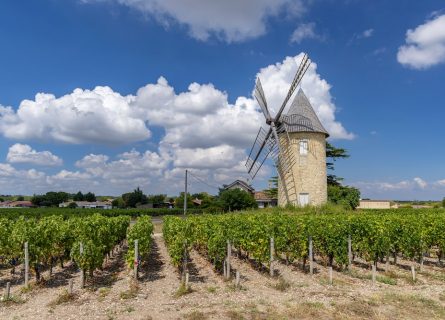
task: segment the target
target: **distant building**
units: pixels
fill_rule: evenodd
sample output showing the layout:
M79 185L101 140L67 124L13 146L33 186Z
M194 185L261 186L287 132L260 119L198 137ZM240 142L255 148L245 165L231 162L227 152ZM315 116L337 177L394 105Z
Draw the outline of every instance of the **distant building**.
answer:
M227 185L223 185L223 189L225 190L236 189L240 189L245 191L253 195L255 191L255 190L252 186L245 182L241 180L235 180L235 181Z
M270 197L265 191L255 191L254 194L255 201L257 202L259 208L276 207L277 205L278 200L279 199Z
M0 203L0 208L29 208L34 206L31 201L6 201Z
M360 200L360 203L357 209L389 209L398 208L398 204L395 203L389 200Z
M68 207L70 204L74 202L77 206L79 208L87 208L106 209L112 209L112 205L110 201L104 202L98 201L94 202L82 201L70 201L68 202L64 202L59 204L60 209L61 208Z
M255 190L252 186L245 182L241 180L235 180L235 181L227 185L223 185L224 190L237 189L243 190L251 194L254 198L257 203L259 208L275 207L278 203L278 199L269 197L265 191L255 191Z

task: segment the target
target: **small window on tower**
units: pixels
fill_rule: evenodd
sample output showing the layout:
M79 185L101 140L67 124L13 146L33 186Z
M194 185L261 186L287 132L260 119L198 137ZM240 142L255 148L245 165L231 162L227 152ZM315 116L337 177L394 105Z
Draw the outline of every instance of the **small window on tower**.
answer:
M299 145L300 155L304 155L304 156L308 154L308 140L301 140L299 143Z

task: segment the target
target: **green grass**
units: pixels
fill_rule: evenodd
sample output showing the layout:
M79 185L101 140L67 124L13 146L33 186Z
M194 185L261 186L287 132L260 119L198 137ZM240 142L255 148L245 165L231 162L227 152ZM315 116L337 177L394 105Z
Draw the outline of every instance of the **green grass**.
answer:
M181 282L180 286L176 292L175 291L174 297L177 298L181 297L190 293L193 292L193 291L190 286L186 286L184 282Z

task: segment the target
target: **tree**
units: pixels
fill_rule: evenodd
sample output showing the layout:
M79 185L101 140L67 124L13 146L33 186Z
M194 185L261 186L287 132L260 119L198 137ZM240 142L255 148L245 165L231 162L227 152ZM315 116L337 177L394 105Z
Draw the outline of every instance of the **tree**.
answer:
M343 148L337 148L332 145L328 142L326 142L326 155L327 163L326 161L327 169L333 171L334 169L334 165L336 160L339 159L349 158L350 156L347 152L347 150ZM328 173L327 178L328 185L333 185L340 186L343 179L343 178L337 176L333 174L329 174Z
M73 209L78 207L76 203L77 202L70 202L67 207Z
M51 203L52 206L58 206L60 203L65 202L69 199L69 194L65 192L47 192L45 195L47 201Z
M250 208L257 208L258 206L252 194L240 189L237 188L225 190L221 192L219 198L221 202L223 209L229 211L238 210L242 210Z
M148 203L152 203L153 205L153 207L157 207L163 204L166 198L166 195L164 194L159 194L155 195L149 195L147 199Z
M278 176L275 176L270 179L269 178L269 183L271 186L270 188L265 190L266 194L271 198L273 199L277 199L278 197Z
M84 200L90 202L94 202L96 201L96 197L94 193L90 192L86 193L84 196Z
M121 197L113 199L112 204L113 208L125 208L125 203Z
M60 203L65 202L69 199L69 194L65 192L48 192L44 195L34 195L31 199L31 201L34 205L39 206L58 206Z
M214 196L213 196L206 192L199 192L201 193L196 193L191 195L191 199L197 199L201 200L201 203L199 207L203 209L212 209L216 208L221 210L221 209L220 205L216 202L218 202L218 199Z
M26 199L22 196L18 196L16 199L16 201L23 201Z
M184 192L181 192L179 196L175 199L175 207L178 208L183 208L184 204ZM187 208L189 208L193 207L192 197L191 196L188 192L187 195Z
M82 192L81 191L77 191L79 192L77 193L73 196L73 200L76 201L84 201L84 196Z
M328 185L328 200L333 203L342 205L346 208L351 209L355 209L359 205L360 195L360 191L356 188L347 186L335 185Z
M444 207L445 209L445 196L442 201L442 207Z
M138 187L134 191L130 193L126 193L122 195L122 198L124 202L126 207L136 207L137 204L146 204L148 201L147 196L143 194L142 190Z

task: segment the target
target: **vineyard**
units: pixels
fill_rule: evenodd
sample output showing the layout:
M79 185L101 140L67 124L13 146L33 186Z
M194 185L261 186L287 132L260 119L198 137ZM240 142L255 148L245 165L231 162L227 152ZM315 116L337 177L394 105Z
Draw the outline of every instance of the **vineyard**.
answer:
M256 260L260 265L270 260L271 255L270 238L274 241L273 254L289 263L301 259L305 266L309 252L309 237L313 243L313 251L331 267L335 264L339 269L348 265L351 254L373 264L389 260L390 255L396 260L399 255L404 258L422 263L424 256L436 255L439 264L445 250L445 212L440 210L423 212L408 210L401 210L395 212L375 213L318 215L266 214L238 214L195 216L185 220L178 217L166 217L164 227L164 235L173 263L179 267L185 251L189 251L192 247L205 254L218 270L222 270L224 260L227 254L227 241L241 253ZM351 249L347 250L349 240Z
M130 216L128 217L151 216L178 215L183 215L183 208L175 208L169 209L165 208L143 209L132 208L130 209L102 209L70 208L0 208L0 217L4 217L12 219L16 219L20 217L35 218L40 218L48 216L60 216L64 218L77 217L87 217L98 213L103 216L107 217ZM202 209L188 209L189 214L198 214L203 213Z
M10 213L0 219L0 285L1 295L10 286L10 297L0 302L0 317L7 319L205 319L416 319L420 318L441 319L445 317L445 269L442 262L445 245L445 211L440 209L375 211L325 214L277 210L211 215L166 216L154 224L148 214L98 214L93 212L77 215L76 211L66 215L66 209L52 210L53 214L23 215Z

